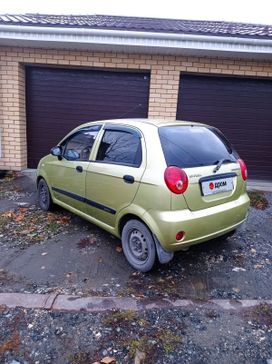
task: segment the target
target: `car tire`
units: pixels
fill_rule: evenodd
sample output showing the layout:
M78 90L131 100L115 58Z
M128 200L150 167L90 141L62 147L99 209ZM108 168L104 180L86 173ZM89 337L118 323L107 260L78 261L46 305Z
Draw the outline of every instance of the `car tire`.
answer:
M44 211L48 211L52 210L53 206L53 202L51 196L49 188L45 180L43 178L39 180L38 185L38 200L40 208Z
M146 272L150 271L153 267L156 259L156 249L154 240L151 233L147 227L141 222L137 220L132 219L127 222L124 227L122 231L122 245L123 251L127 260L131 266L137 270L142 272Z

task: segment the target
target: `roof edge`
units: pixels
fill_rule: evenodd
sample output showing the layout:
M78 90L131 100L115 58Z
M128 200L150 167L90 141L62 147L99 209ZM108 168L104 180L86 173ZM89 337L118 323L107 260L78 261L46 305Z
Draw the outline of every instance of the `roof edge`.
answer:
M272 40L268 39L264 39L233 37L199 35L191 34L159 33L136 31L109 30L101 29L71 28L47 27L34 26L5 25L0 24L0 45L30 46L35 47L74 48L94 50L99 49L113 51L119 50L129 52L142 52L162 54L178 54L184 51L195 53L211 55L223 54L233 56L239 54L248 54L272 57Z

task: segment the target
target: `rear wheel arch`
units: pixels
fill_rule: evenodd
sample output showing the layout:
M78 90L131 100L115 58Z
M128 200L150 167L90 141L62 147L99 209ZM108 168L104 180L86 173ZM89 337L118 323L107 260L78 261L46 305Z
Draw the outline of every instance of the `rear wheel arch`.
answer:
M138 216L134 214L129 213L123 216L122 216L118 223L118 233L120 237L122 234L123 229L125 225L128 221L134 219L132 220L137 220L145 224L149 230L150 230L146 223L139 217Z
M120 218L120 219L118 223L118 231L117 231L120 237L121 237L122 231L126 223L130 220L137 220L145 225L153 236L154 233L147 222L141 217L138 215L132 213L128 213L124 215Z

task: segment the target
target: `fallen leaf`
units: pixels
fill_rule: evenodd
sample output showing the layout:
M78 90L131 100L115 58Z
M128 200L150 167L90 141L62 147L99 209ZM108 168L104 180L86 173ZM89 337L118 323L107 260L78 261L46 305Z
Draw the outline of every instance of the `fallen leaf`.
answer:
M255 263L254 268L257 269L263 268L263 265L261 264L256 264Z
M20 222L24 220L25 216L22 214L17 216L16 216L15 220L16 222Z
M252 247L251 252L255 254L256 252L257 251L253 248Z
M3 212L2 216L5 217L11 218L14 217L14 213L12 211L8 211L4 213Z
M242 272L246 271L246 269L239 267L234 267L232 270L232 271L237 272L244 271Z
M49 221L53 221L56 220L56 215L50 212L47 213L47 218Z
M107 357L109 356L105 357L100 361L100 363L105 364L109 364L114 363L116 362L115 358L111 357Z
M121 246L117 246L116 249L117 252L120 253L123 251L122 247Z
M146 354L138 349L136 349L135 356L134 364L143 364L146 357Z
M57 218L57 223L63 225L65 225L69 223L70 221L70 217L66 216L59 218L58 220Z
M26 229L19 232L21 235L25 235L31 233L33 231L33 227L32 229Z
M231 289L235 292L238 293L242 290L239 288L234 287L234 288Z
M145 298L147 297L143 294L137 294L137 298Z
M95 237L90 237L86 236L88 237L81 238L79 242L78 241L77 246L81 249L87 248L91 245L97 244L96 243L97 241Z

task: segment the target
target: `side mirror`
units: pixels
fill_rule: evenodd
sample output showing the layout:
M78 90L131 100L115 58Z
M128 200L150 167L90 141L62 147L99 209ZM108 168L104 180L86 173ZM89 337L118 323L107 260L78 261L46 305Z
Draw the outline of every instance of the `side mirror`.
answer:
M50 152L51 154L52 155L58 157L60 157L62 155L62 151L61 147L57 146L55 147L53 147Z

